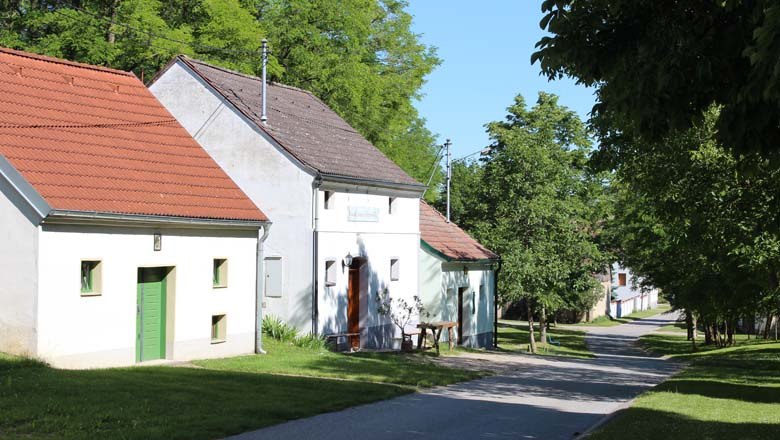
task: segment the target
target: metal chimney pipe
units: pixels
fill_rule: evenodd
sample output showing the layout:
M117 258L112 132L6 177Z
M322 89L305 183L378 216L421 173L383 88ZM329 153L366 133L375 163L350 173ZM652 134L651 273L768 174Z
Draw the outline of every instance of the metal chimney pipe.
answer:
M446 220L448 224L450 221L450 199L451 177L451 153L450 149L451 145L450 139L446 139L444 146L446 149L446 199Z
M261 99L262 99L261 122L265 125L267 122L267 79L267 66L268 56L267 43L267 39L263 39L262 42L262 94Z

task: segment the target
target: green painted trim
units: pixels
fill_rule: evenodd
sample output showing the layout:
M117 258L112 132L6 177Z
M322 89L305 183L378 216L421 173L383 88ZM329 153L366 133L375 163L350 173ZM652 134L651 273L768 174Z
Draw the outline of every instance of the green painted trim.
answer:
M491 263L499 260L497 259L457 259L449 257L429 244L424 240L420 238L421 245L424 249L428 250L436 256L448 262L457 262L480 263Z

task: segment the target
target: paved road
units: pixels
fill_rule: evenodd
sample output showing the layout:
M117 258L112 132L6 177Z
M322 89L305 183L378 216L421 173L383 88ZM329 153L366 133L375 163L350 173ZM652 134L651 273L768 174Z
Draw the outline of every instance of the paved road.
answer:
M586 341L598 358L585 360L530 356L519 354L476 354L453 358L458 362L473 363L499 372L495 376L431 390L402 397L299 420L232 437L233 440L276 439L366 439L373 440L407 438L442 439L461 438L522 439L571 439L621 407L638 394L660 382L679 368L679 364L649 356L634 345L636 338L673 321L674 316L666 314L615 327L590 328Z

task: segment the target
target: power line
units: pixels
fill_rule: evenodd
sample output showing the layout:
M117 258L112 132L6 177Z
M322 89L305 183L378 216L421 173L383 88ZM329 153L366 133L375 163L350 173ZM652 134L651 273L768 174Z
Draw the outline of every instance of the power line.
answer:
M482 154L486 152L487 148L485 148L480 150L461 157L455 159L451 162L462 161L470 157L474 156L478 154Z
M58 129L81 128L118 128L129 127L152 126L169 124L177 121L171 118L167 118L167 119L137 122L114 123L94 124L8 124L6 125L0 124L0 129L8 128L17 129Z
M435 158L430 168L429 169L429 173L430 175L426 185L426 189L424 191L423 196L424 196L430 186L430 184L435 173L436 166L441 159L441 154L444 148L444 146L440 146Z

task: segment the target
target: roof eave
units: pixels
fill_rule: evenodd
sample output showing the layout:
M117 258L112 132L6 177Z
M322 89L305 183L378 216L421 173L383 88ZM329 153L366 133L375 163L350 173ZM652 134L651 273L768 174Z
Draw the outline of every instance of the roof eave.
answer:
M421 196L427 187L421 184L401 183L384 180L363 178L318 172L318 176L319 180L327 182L356 185L410 191Z
M476 259L458 258L449 256L445 254L431 245L421 238L420 241L422 246L434 254L438 257L448 262L478 263L490 263L495 262L500 260L500 257L496 256L495 258L480 258Z
M116 226L120 225L133 226L168 226L203 229L258 229L266 227L272 223L267 220L245 220L217 219L193 217L185 217L154 215L130 214L89 211L63 210L52 210L42 223L51 224L82 224L86 223Z

